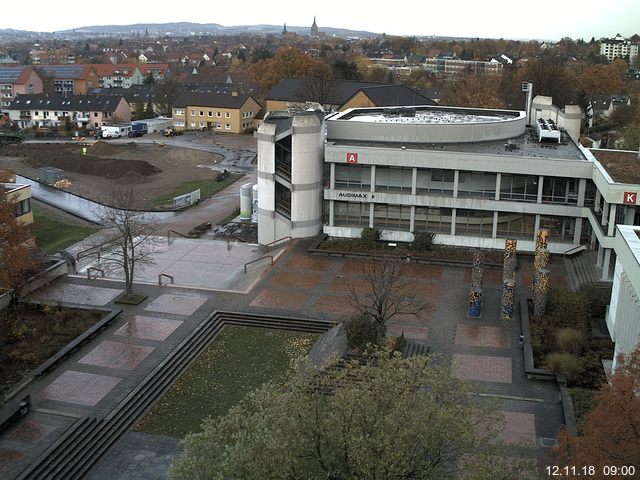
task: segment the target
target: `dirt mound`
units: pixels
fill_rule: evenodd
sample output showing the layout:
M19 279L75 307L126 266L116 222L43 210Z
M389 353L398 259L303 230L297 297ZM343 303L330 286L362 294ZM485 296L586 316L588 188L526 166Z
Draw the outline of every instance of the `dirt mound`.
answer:
M162 171L148 162L141 160L105 159L90 155L85 156L72 153L65 154L54 154L47 156L29 156L26 162L29 165L36 168L44 166L52 166L67 171L109 178L110 179L119 179L131 172L137 175L144 177L156 174Z
M91 155L116 155L122 152L123 146L113 144L100 140L88 147L88 153ZM125 148L130 149L136 146L133 142L132 144L128 144Z

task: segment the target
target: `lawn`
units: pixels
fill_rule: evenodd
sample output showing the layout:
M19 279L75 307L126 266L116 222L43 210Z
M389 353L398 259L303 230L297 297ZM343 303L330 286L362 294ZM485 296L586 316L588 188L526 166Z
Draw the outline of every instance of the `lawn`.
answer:
M44 249L47 254L61 250L94 233L97 229L93 227L87 226L72 225L59 221L49 214L34 207L33 212L34 218L33 231L39 246Z
M158 197L153 200L154 207L173 208L173 198L177 196L189 193L198 189L201 189L201 199L204 199L216 194L228 186L240 179L243 175L239 174L228 174L222 181L210 180L197 180L184 183L178 186L172 193Z
M235 326L227 326L216 339L200 356L167 393L135 426L134 430L160 435L182 438L188 433L200 431L200 425L203 419L209 416L217 417L225 414L229 408L237 403L248 393L267 381L284 382L293 374L295 361L309 351L318 335L296 332Z

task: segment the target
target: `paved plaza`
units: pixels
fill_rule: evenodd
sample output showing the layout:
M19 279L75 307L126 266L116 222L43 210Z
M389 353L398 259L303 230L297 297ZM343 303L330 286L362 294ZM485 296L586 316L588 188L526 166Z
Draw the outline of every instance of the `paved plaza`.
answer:
M176 249L167 248L157 265L176 274L179 285L159 286L151 278L159 269L148 270L147 282L136 285L136 292L149 296L140 306L116 305L113 300L123 291L123 283L109 279L88 280L80 275L61 278L34 296L39 301L69 303L123 310L114 323L49 373L32 382L19 396L31 395L34 411L0 435L0 478L13 478L59 437L80 416L104 417L196 328L215 310L281 315L339 321L351 312L350 287L362 293L362 262L356 259L316 256L306 253L311 241L296 241L280 255L272 267L268 264L249 274L241 289L236 279L249 254L260 256L249 246L228 248L225 242L219 245L175 241ZM483 283L484 299L482 318L473 320L465 315L470 278L470 267L464 268L409 264L405 279L413 283L416 297L430 302L433 308L423 319L405 315L392 320L388 331L429 345L431 351L448 355L452 360L451 375L477 382L487 396L501 402L505 419L501 439L510 444L526 446L542 454L549 438L554 437L563 421L559 392L555 383L530 381L524 374L523 354L519 343L520 327L518 321L504 321L498 318L501 271L487 270ZM88 474L89 479L130 480L141 478L165 478L167 466L180 449L175 440L129 432ZM526 293L531 281L531 258L523 257L517 276L519 293ZM551 262L552 285L566 284L563 263Z

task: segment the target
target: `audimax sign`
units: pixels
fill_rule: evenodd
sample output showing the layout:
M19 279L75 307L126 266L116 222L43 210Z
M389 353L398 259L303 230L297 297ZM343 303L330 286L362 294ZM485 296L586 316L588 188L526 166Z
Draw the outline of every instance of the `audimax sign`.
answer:
M369 198L370 193L352 192L339 192L337 195L339 199L344 200L368 200Z

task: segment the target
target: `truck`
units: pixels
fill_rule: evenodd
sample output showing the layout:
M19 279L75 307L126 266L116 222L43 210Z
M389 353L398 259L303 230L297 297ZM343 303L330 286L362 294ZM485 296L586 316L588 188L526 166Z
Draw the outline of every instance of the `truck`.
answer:
M131 129L128 133L129 138L138 137L140 137L148 133L148 127L146 123L142 123L134 122L131 125Z
M166 137L171 137L179 135L182 135L182 131L178 130L174 130L176 129L172 127L168 127L162 130L161 129L161 134Z
M101 138L106 139L119 138L124 137L128 135L129 131L131 131L131 125L102 125L101 130Z

